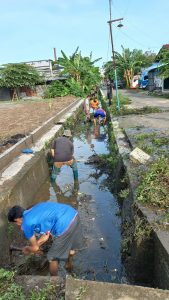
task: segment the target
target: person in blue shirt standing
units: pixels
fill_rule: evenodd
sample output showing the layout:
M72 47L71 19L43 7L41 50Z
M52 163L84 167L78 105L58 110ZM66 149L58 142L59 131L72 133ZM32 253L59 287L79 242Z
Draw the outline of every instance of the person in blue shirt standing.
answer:
M51 235L53 241L51 246L47 254L47 258L49 262L49 270L51 275L56 276L58 272L59 263L60 259L66 261L65 268L66 266L68 270L72 268L72 258L75 253L75 249L81 248L82 239L82 235L79 216L77 211L69 205L51 202L42 202L33 206L29 209L25 209L20 206L15 206L10 209L8 213L8 222L14 222L21 227L25 236L29 241L30 245L23 247L22 251L25 255L29 255L31 253L36 253L40 250L40 246L46 242ZM41 237L37 238L37 235Z

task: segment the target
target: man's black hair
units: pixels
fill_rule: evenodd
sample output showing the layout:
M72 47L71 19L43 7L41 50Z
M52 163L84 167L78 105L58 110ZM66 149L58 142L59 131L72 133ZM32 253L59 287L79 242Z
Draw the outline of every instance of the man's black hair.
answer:
M18 205L14 206L9 210L8 215L8 221L11 222L15 222L15 219L20 218L24 217L23 216L23 212L26 210L20 206L16 206Z

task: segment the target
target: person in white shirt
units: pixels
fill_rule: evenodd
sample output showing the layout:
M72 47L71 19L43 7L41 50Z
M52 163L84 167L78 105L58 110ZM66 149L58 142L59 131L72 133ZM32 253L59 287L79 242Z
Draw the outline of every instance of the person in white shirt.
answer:
M88 121L90 121L90 95L88 95L84 101L84 110L86 117L86 121L85 119L86 123Z

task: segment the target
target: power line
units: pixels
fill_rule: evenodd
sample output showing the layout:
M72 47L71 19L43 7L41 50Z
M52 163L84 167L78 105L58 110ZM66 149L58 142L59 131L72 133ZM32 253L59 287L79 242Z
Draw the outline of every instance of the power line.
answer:
M148 33L147 35L147 32L145 32L141 29L140 29L138 25L135 24L130 21L130 23L127 19L128 26L133 29L135 30L135 28L137 32L138 31L144 35L144 37L148 37L146 38L150 40L151 38L152 40L152 35L151 37Z
M130 19L130 21L126 20L126 24L127 22L129 26L129 27L135 30L135 28L137 32L138 31L144 35L144 37L148 37L146 38L150 40L151 38L152 40L152 36L148 35L146 31L142 30L137 24L138 23L132 23ZM115 10L119 13L120 12L123 17L126 16L127 13L129 9L131 2L131 0L127 0L129 1L128 5L125 9L123 15L114 3L114 0L113 2L113 6ZM160 46L155 46L152 48L160 48ZM141 43L139 42L137 42L138 44L140 43L141 46ZM157 40L156 42L158 43ZM126 19L126 17L124 18Z
M129 35L125 32L121 30L119 32L125 36L130 40L131 40L135 43L139 45L140 45L140 46L145 48L145 44L141 43ZM156 48L157 49L161 47L159 46L155 47L157 46L152 46L148 45L147 48Z

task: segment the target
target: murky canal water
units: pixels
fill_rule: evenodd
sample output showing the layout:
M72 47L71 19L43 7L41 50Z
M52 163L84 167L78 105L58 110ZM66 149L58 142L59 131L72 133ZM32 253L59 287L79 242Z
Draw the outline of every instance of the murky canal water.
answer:
M120 249L121 239L121 234L120 230L121 222L119 215L119 207L117 199L113 195L106 186L106 182L108 179L108 175L104 174L97 169L96 165L86 164L88 158L94 154L104 154L108 153L107 144L108 137L105 128L101 127L93 128L93 125L88 126L82 125L80 131L74 132L73 140L75 151L75 157L78 161L79 180L79 187L73 185L73 174L71 168L66 166L61 169L61 173L57 176L56 184L51 185L50 180L46 181L34 199L35 204L39 201L56 201L72 205L78 208L82 223L86 242L84 247L76 256L74 260L74 275L80 278L113 282L125 282L124 270L122 265Z

